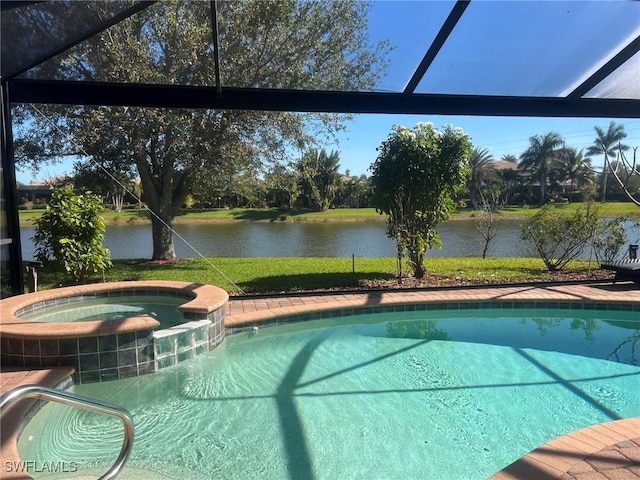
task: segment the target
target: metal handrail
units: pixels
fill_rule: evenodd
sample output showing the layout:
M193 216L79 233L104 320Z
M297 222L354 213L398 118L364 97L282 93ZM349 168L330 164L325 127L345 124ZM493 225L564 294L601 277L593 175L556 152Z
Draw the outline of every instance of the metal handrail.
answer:
M124 429L124 438L121 450L114 464L99 480L110 480L116 478L129 456L133 444L134 430L132 419L127 410L122 407L97 400L92 398L70 393L62 390L36 385L19 386L0 396L0 417L17 402L26 398L33 398L60 403L83 409L116 417L122 421Z

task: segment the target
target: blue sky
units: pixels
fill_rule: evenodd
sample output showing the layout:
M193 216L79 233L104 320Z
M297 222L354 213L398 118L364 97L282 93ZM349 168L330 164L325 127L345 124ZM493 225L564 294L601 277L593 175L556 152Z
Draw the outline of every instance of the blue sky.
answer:
M421 93L467 93L519 95L565 95L591 74L589 66L595 55L604 64L614 50L640 34L640 2L604 1L585 1L509 2L480 0L471 3L450 38L415 91ZM488 149L496 160L508 153L519 157L527 147L531 136L556 131L565 138L567 146L583 149L591 145L596 137L594 126L607 128L611 120L624 125L627 133L626 144L640 147L640 119L491 117L365 114L346 123L347 131L338 136L337 142L324 145L327 150L337 150L340 154L341 172L349 170L352 175L368 174L368 168L376 160L376 149L391 131L393 125L413 126L420 121L430 121L438 128L448 123L461 128L471 136L474 146ZM402 91L455 2L451 0L436 1L375 1L368 16L370 41L388 40L392 47L387 72L375 88L380 91ZM43 166L35 178L30 171L17 171L18 182L27 183L70 172L70 163L54 166ZM594 167L602 167L603 158L592 158ZM597 41L585 41L585 25L589 25L589 38ZM640 92L640 82L631 86Z

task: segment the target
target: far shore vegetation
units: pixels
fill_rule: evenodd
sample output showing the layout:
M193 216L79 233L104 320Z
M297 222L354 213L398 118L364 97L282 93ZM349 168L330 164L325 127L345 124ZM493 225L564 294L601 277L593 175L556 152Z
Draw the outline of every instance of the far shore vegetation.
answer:
M250 221L279 222L294 222L298 221L311 222L386 222L387 217L376 212L374 208L337 208L320 212L302 208L281 209L271 208L220 208L218 209L182 209L175 218L174 223L221 222ZM150 223L150 213L146 210L131 206L118 212L111 210L105 210L102 214L105 224ZM607 202L598 204L603 215L607 217L626 216L633 218L640 218L640 209L631 202ZM512 206L499 209L499 214L505 218L524 218L533 214L539 210L539 206ZM45 210L37 208L29 210L19 210L20 225L25 226L33 225ZM458 208L451 220L466 219L473 219L480 215L481 211L476 209L466 207ZM563 212L571 213L584 204L580 202L560 203L553 204Z

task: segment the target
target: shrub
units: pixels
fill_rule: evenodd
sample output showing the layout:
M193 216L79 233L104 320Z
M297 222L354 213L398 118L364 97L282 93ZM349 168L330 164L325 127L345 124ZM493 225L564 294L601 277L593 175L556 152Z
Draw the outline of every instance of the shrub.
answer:
M63 269L78 283L84 282L91 274L111 266L110 251L102 246L105 228L103 220L99 214L103 209L101 197L88 192L82 195L75 195L69 187L65 186L54 191L43 214L36 222L35 234L33 238L36 248L35 252L36 258L44 263L54 267Z
M532 242L549 271L560 270L570 261L578 256L594 235L600 221L597 208L590 203L587 208L579 208L572 214L563 215L559 210L552 205L546 205L538 210L534 215L525 220L522 227L521 238Z
M618 256L623 246L627 241L627 237L625 229L626 217L617 217L609 221L602 219L599 224L593 239L593 245L597 260L601 263L606 263L614 261Z

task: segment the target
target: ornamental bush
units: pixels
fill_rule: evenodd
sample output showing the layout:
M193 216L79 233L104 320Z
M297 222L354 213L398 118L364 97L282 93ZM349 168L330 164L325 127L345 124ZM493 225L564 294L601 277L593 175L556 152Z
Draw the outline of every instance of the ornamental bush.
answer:
M378 149L379 154L372 167L373 205L379 213L388 215L387 236L396 239L399 257L406 250L416 278L421 278L425 275L424 260L426 249L441 246L441 242L435 227L440 222L445 221L455 212L455 204L452 197L463 189L469 170L468 163L472 148L470 138L459 128L448 126L441 130L435 129L431 123L420 122L411 129L397 125Z
M100 196L87 192L78 196L66 185L54 191L43 214L36 222L35 234L33 239L36 246L35 255L38 260L49 266L66 271L76 283L84 283L90 275L111 266L110 251L101 245L104 239L105 225L100 214L103 210L102 200Z

